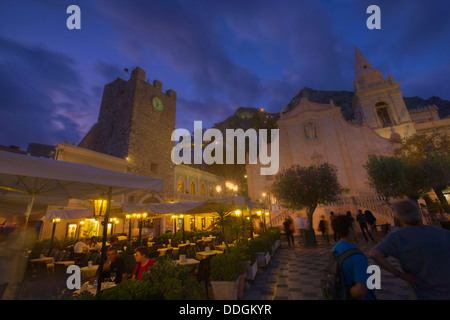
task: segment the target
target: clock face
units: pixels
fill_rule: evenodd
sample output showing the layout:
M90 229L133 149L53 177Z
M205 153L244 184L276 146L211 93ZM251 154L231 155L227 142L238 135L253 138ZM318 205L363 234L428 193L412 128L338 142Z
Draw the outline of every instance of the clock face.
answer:
M153 105L156 110L161 112L163 109L163 104L161 100L159 98L155 97L154 97L152 101Z

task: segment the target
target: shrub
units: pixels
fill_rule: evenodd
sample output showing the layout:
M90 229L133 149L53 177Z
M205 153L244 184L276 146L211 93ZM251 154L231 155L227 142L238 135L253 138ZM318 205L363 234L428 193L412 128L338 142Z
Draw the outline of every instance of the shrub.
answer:
M212 257L210 262L211 276L212 280L217 281L232 281L236 280L238 276L244 272L244 265L239 257L235 254L227 253L229 254L223 254L217 255Z
M187 269L182 266L178 266L175 262L170 259L166 259L161 262L156 262L149 273L144 274L141 281L136 281L128 280L120 284L113 288L106 290L95 298L105 300L170 300L193 300L202 298L202 288L199 283L192 279Z

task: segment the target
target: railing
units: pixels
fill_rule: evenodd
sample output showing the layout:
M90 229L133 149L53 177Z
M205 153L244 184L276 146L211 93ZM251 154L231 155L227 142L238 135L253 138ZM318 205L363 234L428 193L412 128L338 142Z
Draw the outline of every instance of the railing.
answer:
M369 210L376 216L383 216L390 220L393 219L394 215L393 211L389 205L386 202L383 197L377 195L369 194L361 194L363 195L352 197L344 197L339 200L329 204L325 205L319 205L318 208L329 208L333 211L337 213L338 212L345 213L346 210L351 210L354 216L358 213L354 210L360 209L364 212L365 210ZM273 226L281 226L284 220L284 218L294 213L289 209L284 209L278 214L272 217L272 222Z
M371 90L377 88L382 87L393 84L390 78L386 79L385 79L371 83L364 84L360 85L357 85L358 92L359 91Z

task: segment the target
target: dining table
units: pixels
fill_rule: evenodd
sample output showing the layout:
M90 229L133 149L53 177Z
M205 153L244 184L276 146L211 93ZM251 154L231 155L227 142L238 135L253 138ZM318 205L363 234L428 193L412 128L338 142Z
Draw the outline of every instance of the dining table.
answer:
M74 295L78 295L83 292L87 291L91 293L91 294L95 296L97 293L97 288L96 288L92 285L88 283L86 283L79 289L74 291L73 294ZM116 286L117 285L113 282L104 282L101 284L101 288L100 291L106 290L112 288Z
M177 247L168 247L164 248L160 248L156 251L160 252L161 256L164 256L165 255L167 250L169 249L173 249L173 253L175 253L180 249Z
M192 258L187 258L183 260L179 259L174 261L179 265L192 266L197 265L201 262L200 261Z
M30 259L30 262L44 262L48 264L50 264L54 263L54 258L52 257L39 257L41 258Z
M55 264L61 264L67 267L71 265L75 265L75 261L57 261L59 262L55 262Z
M217 250L211 250L209 251L204 251L196 252L196 257L200 259L201 260L207 258L208 256L212 256L218 254L223 254L223 251Z
M91 266L87 266L80 268L81 274L81 279L82 281L86 279L88 279L95 276L97 272L99 265L93 265Z

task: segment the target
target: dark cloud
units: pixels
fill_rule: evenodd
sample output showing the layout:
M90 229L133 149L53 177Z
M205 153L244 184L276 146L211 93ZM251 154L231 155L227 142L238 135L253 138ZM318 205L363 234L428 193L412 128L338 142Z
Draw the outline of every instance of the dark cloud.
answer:
M66 140L78 141L89 129L97 118L103 86L118 77L124 77L123 68L143 67L148 76L162 81L164 89L171 88L178 92L177 126L191 129L194 120L202 120L211 126L233 114L238 107L262 107L271 112L279 112L301 88L308 87L319 90L351 90L354 74L354 45L358 47L374 66L386 75L389 70L400 83L405 96L419 95L425 98L434 95L449 99L447 79L449 59L450 20L447 16L449 5L446 1L377 1L382 13L382 29L375 31L366 29L366 8L373 3L369 0L355 1L258 0L132 1L110 0L80 1L84 29L80 32L70 33L58 27L53 18L57 16L64 23L65 13L56 14L66 4L51 0L42 5L26 4L28 17L36 10L36 15L50 18L32 20L36 29L31 33L40 39L25 35L23 29L13 27L13 17L3 10L0 25L8 27L10 40L0 37L0 85L4 94L0 95L1 124L0 144L18 144L24 146L33 138L42 143L54 143ZM19 14L21 8L15 7L15 13ZM43 43L39 47L30 43Z
M0 117L0 126L2 130L0 137L0 144L13 144L25 149L29 142L55 144L65 140L78 141L83 131L87 130L87 122L92 123L91 114L91 105L92 97L85 94L81 86L81 81L76 69L76 64L74 60L66 55L51 51L39 46L27 46L11 40L0 38L0 51L2 55L0 62L0 85L4 94L0 95L0 106L2 117Z
M115 63L107 63L103 61L97 61L96 66L96 70L100 75L104 77L105 81L110 82L123 75L123 69L119 68Z

